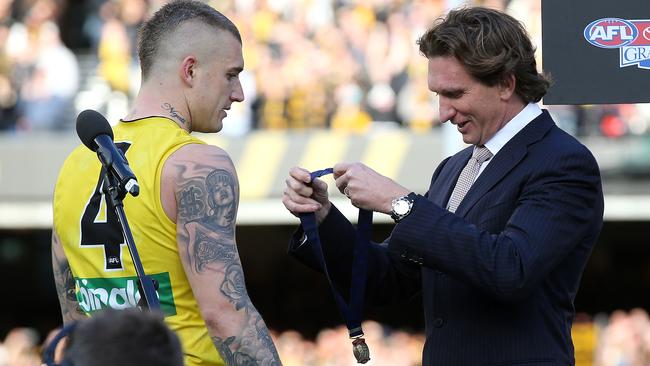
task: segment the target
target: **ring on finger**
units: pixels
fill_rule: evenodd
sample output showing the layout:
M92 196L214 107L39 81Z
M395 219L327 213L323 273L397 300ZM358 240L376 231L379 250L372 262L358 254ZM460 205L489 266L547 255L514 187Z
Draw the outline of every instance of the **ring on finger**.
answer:
M349 198L350 198L349 187L345 186L347 187L345 187L343 192L346 197Z

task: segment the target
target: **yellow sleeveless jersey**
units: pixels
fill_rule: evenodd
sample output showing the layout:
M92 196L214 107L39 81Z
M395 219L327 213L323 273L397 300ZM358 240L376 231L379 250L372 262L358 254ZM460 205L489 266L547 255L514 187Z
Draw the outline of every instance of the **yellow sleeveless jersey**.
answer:
M146 273L159 283L158 294L166 322L180 337L185 354L185 365L224 365L212 342L200 313L180 260L176 240L176 223L169 219L162 208L160 186L161 175L164 163L171 154L183 145L203 142L187 133L171 120L163 117L151 117L127 122L121 122L114 128L115 144L124 152L140 186L140 194L136 197L127 195L124 200L125 211L139 255ZM54 227L57 232L76 281L77 298L80 306L87 314L109 307L119 309L135 306L140 297L137 288L137 275L114 210L107 208L107 200L102 191L103 175L101 165L96 154L82 145L75 149L65 161L56 184L53 203L54 213Z

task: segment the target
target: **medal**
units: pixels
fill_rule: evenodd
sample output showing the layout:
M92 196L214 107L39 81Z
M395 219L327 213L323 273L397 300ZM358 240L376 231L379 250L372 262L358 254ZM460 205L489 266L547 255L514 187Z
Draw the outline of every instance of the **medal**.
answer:
M358 363L364 364L370 360L369 349L364 339L360 337L355 339L352 343L353 347L353 353Z
M303 230L309 241L316 249L316 253L322 261L322 269L329 283L334 297L348 329L353 348L353 353L358 363L363 364L367 363L370 359L369 349L365 342L361 325L365 286L367 277L368 259L368 249L370 245L370 238L372 231L372 211L360 209L358 219L356 234L356 243L352 259L352 264L349 305L338 291L329 274L327 263L324 257L318 230L318 225L314 213L300 213L300 219ZM310 173L312 181L321 176L334 173L332 167Z

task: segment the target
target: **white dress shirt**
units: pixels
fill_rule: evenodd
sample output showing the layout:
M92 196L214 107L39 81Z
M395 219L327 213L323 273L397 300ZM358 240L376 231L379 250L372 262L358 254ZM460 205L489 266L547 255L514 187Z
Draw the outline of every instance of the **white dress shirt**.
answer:
M513 119L508 122L489 140L483 145L492 153L493 157L519 132L529 123L542 113L541 107L534 103L529 103L525 108L516 115ZM481 164L479 171L476 178L481 174L492 159L491 159Z

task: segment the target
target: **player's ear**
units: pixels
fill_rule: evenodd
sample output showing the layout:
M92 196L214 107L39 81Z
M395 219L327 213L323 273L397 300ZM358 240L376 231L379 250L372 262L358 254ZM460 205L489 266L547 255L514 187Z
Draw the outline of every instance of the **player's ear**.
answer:
M182 61L179 66L179 75L182 81L190 87L194 85L195 80L195 76L197 61L196 56L190 55L185 57Z

